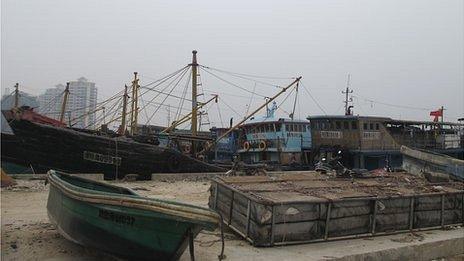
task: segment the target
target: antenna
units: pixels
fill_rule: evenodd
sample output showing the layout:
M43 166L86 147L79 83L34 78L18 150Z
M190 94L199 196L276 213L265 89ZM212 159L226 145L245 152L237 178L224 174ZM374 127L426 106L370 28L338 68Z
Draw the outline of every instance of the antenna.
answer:
M344 100L345 106L345 115L352 115L352 111L350 110L354 107L353 106L348 104L353 101L352 97L349 97L349 94L353 93L353 90L350 90L350 82L351 76L352 75L348 74L347 84L346 89L346 91L342 91L342 94L345 94L345 102Z

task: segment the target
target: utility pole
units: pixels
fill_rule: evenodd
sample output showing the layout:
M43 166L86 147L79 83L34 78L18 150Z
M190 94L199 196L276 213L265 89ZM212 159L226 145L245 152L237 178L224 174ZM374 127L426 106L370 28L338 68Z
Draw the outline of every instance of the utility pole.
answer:
M64 123L63 121L64 119L66 107L67 102L69 93L69 87L70 83L68 82L67 81L66 87L64 93L64 95L62 105L60 118L60 122Z
M349 106L349 102L352 102L352 97L349 97L349 94L353 93L353 90L350 90L350 80L351 76L352 75L348 74L348 78L347 82L346 91L342 91L342 94L345 94L345 102L344 100L345 106L345 115L351 115L351 107Z
M19 83L16 83L15 86L15 98L14 107L17 108L18 108L19 104Z

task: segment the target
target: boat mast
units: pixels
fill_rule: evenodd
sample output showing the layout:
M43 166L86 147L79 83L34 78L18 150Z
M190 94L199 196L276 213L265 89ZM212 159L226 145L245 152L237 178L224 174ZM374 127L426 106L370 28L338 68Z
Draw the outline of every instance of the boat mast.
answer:
M192 68L192 102L191 123L191 132L192 136L197 136L197 127L198 129L197 116L198 111L197 104L197 65L198 67L197 60L197 56L196 58L197 51L193 49L192 54L192 63L190 64ZM195 155L196 149L196 145L195 141L192 141L192 151Z
M178 120L173 122L169 127L160 132L161 133L168 133L181 124L185 123L187 121L192 118L193 112L191 112ZM199 105L197 109L201 109L202 108L206 105L212 101L215 101L217 104L218 99L218 95L213 95L213 97L207 101L203 103L199 103Z
M137 72L134 72L134 79L132 82L132 93L131 112L131 135L133 135L137 133L138 112L138 91L139 85L138 83Z
M19 104L19 83L16 83L15 86L15 97L14 108L18 108Z
M354 93L352 92L354 91L349 89L350 85L350 79L351 77L349 73L348 76L346 91L342 91L343 94L345 94L345 102L344 100L345 106L345 115L351 115L351 109L349 105L349 102L352 102L352 98L349 98L349 94Z
M236 129L243 123L255 114L265 107L279 96L285 92L287 90L296 84L298 84L302 77L301 76L297 78L294 81L284 88L278 93L272 97L266 100L266 102L259 107L254 111L248 115L243 119L219 137L212 143L211 144L207 144L203 150L199 152L199 155L208 151L220 140L228 135L234 130Z
M69 92L69 87L70 83L68 81L66 84L66 88L65 88L63 100L62 105L60 118L60 122L63 123L64 123L64 117L67 103Z
M126 131L126 122L127 104L128 95L127 92L128 87L126 84L125 87L123 99L122 117L121 124L118 130L118 132L120 135L124 135Z

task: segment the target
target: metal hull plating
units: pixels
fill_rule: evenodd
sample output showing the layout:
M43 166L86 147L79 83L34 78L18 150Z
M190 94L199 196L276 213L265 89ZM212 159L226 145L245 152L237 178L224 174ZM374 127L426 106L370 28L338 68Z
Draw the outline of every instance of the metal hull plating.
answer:
M2 138L2 160L26 166L32 166L35 172L45 172L52 168L72 173L104 173L106 178L122 177L127 174L139 174L148 176L154 173L169 173L208 172L223 171L223 169L189 157L169 148L136 142L124 137L109 137L96 135L83 132L77 130L35 123L25 120L12 120L10 125L16 137L13 142L5 142Z

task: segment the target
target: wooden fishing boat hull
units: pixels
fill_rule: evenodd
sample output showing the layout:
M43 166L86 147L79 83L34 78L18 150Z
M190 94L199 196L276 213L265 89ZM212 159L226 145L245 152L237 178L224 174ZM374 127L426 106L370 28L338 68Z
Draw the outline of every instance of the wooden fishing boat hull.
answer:
M99 183L72 177L72 183L83 184L89 188L93 187L101 191L95 192L89 189L76 186L65 181L61 178L70 179L69 176L51 171L49 175L50 189L47 208L50 221L57 226L59 232L66 238L80 245L98 249L125 258L135 260L176 260L181 256L188 244L202 229L213 229L218 226L219 219L216 213L206 209L175 203L170 203L142 198L130 190L111 186L106 186ZM118 195L111 192L115 188L120 190L122 194Z
M14 120L9 123L15 135L16 142L5 142L2 138L2 158L10 162L27 166L32 166L37 173L44 173L50 169L56 169L70 173L104 173L107 179L122 177L127 174L138 174L149 177L154 173L178 173L201 172L217 172L224 171L224 169L190 157L170 148L163 147L150 144L140 143L124 137L113 137L101 136L72 129L52 126L23 120Z

